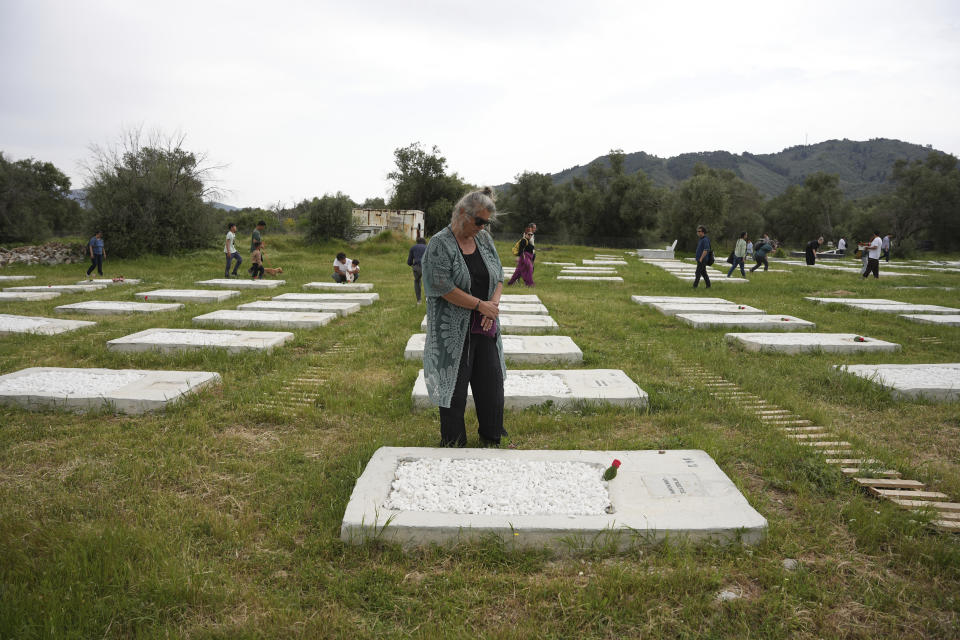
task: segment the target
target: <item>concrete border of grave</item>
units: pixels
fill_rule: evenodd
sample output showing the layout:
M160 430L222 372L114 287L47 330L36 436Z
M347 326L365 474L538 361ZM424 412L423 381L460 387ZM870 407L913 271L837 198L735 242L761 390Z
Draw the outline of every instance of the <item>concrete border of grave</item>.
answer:
M569 336L547 335L543 336L529 335L501 335L505 360L511 363L540 364L568 362L575 363L582 362L583 354L581 350ZM404 357L409 360L422 360L426 334L420 333L411 336L405 348Z
M108 286L104 285L87 284L77 284L73 285L37 285L10 287L4 287L3 292L41 292L78 293L87 293L104 289Z
M152 328L109 341L107 343L108 350L123 352L136 352L151 351L170 352L186 350L217 349L225 349L231 353L241 353L251 351L261 351L268 352L294 339L294 334L289 332L265 331L188 329ZM196 342L197 333L211 336L209 343ZM183 334L183 340L179 341L166 334ZM151 337L159 333L158 338L162 336L162 342L151 342Z
M706 304L736 304L728 300L722 298L710 297L701 298L693 295L683 296L653 296L631 295L631 301L638 304L648 306L657 303L672 303L683 304L687 303Z
M960 363L939 363L937 364L882 364L834 365L834 369L860 377L889 390L894 398L914 400L918 399L939 402L951 402L960 399ZM909 376L909 372L928 373L928 377L921 379Z
M542 304L541 300L538 295L532 294L502 294L500 300L501 303L528 304Z
M96 322L43 317L39 316L23 316L11 314L0 314L0 336L4 336L16 334L55 335L88 327L94 326Z
M551 316L545 315L523 314L509 314L502 313L497 317L501 333L508 335L554 333L559 331L559 325ZM427 332L428 316L424 315L420 327L421 331Z
M748 352L774 352L786 354L794 354L816 352L830 353L893 352L900 350L901 345L855 334L829 333L774 333L755 332L751 333L728 333L724 336L727 342L736 344Z
M303 285L302 289L311 289L331 291L354 292L367 292L372 291L374 287L374 283L345 283L323 282L311 282Z
M152 313L174 311L184 308L183 303L160 303L117 301L92 300L58 306L53 310L57 313L70 313L96 315L127 315L131 313Z
M287 293L272 297L272 300L283 301L320 301L343 302L355 302L363 306L368 306L379 300L379 294L375 293L319 293L315 294L303 293Z
M615 369L560 369L548 370L532 369L528 370L508 369L504 387L504 409L518 410L549 403L558 408L580 405L604 405L643 408L648 406L648 394L621 370ZM411 394L414 409L430 409L434 407L429 398L423 372L421 368ZM534 391L524 389L521 382L519 391L514 388L512 377L537 377L542 381L555 383L549 388L545 385ZM472 392L468 387L466 406L470 408L474 407Z
M61 292L8 292L4 291L0 293L0 302L28 302L54 299L60 296Z
M254 289L258 290L265 289L273 289L285 284L286 280L272 280L234 279L226 279L221 278L196 281L194 284L206 286L217 287L229 289Z
M765 538L767 523L708 454L700 450L626 451L457 449L382 447L374 453L355 485L341 523L341 541L357 544L377 540L399 543L407 548L428 544L449 544L494 535L509 545L524 548L550 548L560 551L579 551L611 545L620 550L667 540L754 544ZM533 513L519 515L436 512L391 509L386 506L400 462L439 458L457 460L494 460L524 462L580 463L595 466L599 477L614 458L621 461L618 476L606 484L609 500L608 512L598 515Z
M238 310L291 312L326 313L334 313L344 316L360 311L362 305L358 302L342 301L319 301L315 302L290 300L261 300L237 305Z
M796 331L814 329L816 324L793 316L774 314L746 315L720 314L682 313L674 315L677 319L697 329L728 328L736 327L766 331Z
M159 289L145 292L138 292L134 295L144 301L168 301L202 303L212 303L221 302L240 295L240 291L228 290L204 290L182 289Z
M338 313L322 312L261 311L253 310L218 310L209 313L194 317L191 322L200 325L218 325L236 327L266 327L280 329L312 329L326 325L338 317Z
M162 409L178 401L186 395L220 382L220 374L213 372L195 371L125 370L46 367L32 367L0 376L0 403L18 406L28 410L61 409L79 412L109 408L120 413L136 414ZM83 376L107 376L119 374L142 375L140 378L98 393L85 388L74 393L51 391L48 382L42 388L23 393L4 388L6 384L18 378L42 375L47 372L61 379L69 379L81 387L88 387Z
M0 275L0 283L5 282L23 281L37 278L33 275Z
M81 285L86 284L101 284L106 286L129 285L135 285L139 284L143 281L140 279L127 278L115 280L111 278L109 279L104 278L102 279L91 279L78 281L77 284Z
M747 305L729 304L718 304L690 302L677 303L669 302L659 302L650 304L653 308L664 315L671 316L683 313L742 315L765 315L765 311Z
M918 323L925 324L956 327L960 326L960 314L900 314L899 317Z
M600 282L607 282L622 283L624 278L617 276L595 276L579 275L575 276L559 275L556 280L567 281L577 281Z

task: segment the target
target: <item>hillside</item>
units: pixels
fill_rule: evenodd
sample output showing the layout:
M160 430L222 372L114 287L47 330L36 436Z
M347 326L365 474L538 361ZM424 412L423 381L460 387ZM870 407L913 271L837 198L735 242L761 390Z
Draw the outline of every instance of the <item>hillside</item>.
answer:
M847 197L858 198L889 191L891 187L887 181L895 161L902 158L908 161L925 158L933 148L896 140L878 138L869 141L829 140L815 144L792 147L773 154L732 153L725 151L687 153L669 158L661 158L641 151L626 154L624 166L627 172L644 171L659 186L671 187L691 176L695 165L701 162L712 168L731 170L744 180L754 185L767 197L779 195L790 185L802 183L805 176L821 171L839 175L840 185ZM590 163L566 169L552 176L555 183L559 184L585 174L588 166L594 162L607 162L607 156L601 156Z

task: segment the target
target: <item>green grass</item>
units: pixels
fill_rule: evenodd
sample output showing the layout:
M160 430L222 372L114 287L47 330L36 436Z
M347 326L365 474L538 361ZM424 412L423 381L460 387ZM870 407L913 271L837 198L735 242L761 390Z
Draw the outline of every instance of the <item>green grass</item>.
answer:
M616 553L602 546L572 554L517 550L493 540L406 552L386 543L346 546L339 539L339 523L356 478L379 446L436 446L440 431L436 412L411 413L410 392L420 364L403 360L403 347L424 314L414 303L405 243L377 241L348 250L382 298L374 305L315 331L298 331L295 341L267 355L226 355L214 350L174 355L106 352L104 341L154 326L190 327L192 316L268 296L254 291L220 305L194 305L157 317L96 317L97 326L55 337L0 337L0 374L31 366L168 368L218 371L224 382L163 413L134 416L0 410L0 638L175 637L677 637L852 638L957 636L960 603L960 546L956 537L931 530L909 515L864 494L832 469L734 403L711 398L700 381L683 376L681 367L699 363L769 401L817 421L879 459L960 499L959 405L898 401L865 381L833 372L833 363L958 361L958 329L912 324L895 316L810 304L801 297L846 290L865 297L960 305L959 291L892 289L897 284L960 287L955 274L863 281L848 274L797 268L788 273L754 274L751 285L712 288L709 294L815 321L822 331L854 332L901 343L904 350L896 355L841 357L819 354L789 357L747 353L725 345L722 330L698 331L629 301L630 294L692 294L688 284L634 260L619 269L624 285L556 281L557 267L537 266L537 293L585 354L584 367L623 368L651 397L650 411L586 408L571 413L542 408L506 414L511 443L520 448L593 449L697 448L707 450L770 524L767 539L755 547L691 545L678 541ZM54 316L53 306L84 299L131 300L133 291L182 286L221 274L223 256L214 249L181 257L106 262L105 273L144 278L146 283L37 303L3 304L2 313ZM289 292L312 280L326 280L337 245L307 246L290 237L268 238L270 260L284 267ZM316 404L283 416L263 405L298 376L323 371ZM37 274L39 283L73 283L87 266L17 267L4 274ZM591 247L541 247L537 262L593 258ZM714 596L725 588L744 596L721 605ZM783 558L798 559L798 571L783 570ZM500 243L501 256L509 261L509 243Z

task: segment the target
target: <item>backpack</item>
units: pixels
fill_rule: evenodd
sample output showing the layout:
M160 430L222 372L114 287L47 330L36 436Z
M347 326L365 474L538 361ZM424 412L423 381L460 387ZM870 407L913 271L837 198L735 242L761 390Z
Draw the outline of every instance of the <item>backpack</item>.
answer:
M515 256L519 256L521 252L521 243L523 239L522 237L521 239L516 242L512 249L512 254Z

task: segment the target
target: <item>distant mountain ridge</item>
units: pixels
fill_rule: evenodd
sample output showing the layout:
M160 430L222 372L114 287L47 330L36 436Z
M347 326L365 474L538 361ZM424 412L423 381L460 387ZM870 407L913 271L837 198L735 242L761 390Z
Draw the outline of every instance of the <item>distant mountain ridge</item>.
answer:
M694 166L699 162L716 169L729 169L746 182L754 185L765 197L773 197L782 193L792 184L801 184L806 176L820 171L839 175L839 186L848 198L858 198L888 192L892 189L888 180L895 162L900 159L909 161L925 159L934 148L891 139L878 138L867 141L829 140L814 144L791 147L774 154L731 153L726 151L686 153L669 158L661 158L641 151L625 154L624 169L628 174L642 169L658 186L671 188L692 175ZM589 165L598 162L609 163L609 157L604 154L586 165L569 168L551 175L555 184L561 184L580 176L585 176Z

